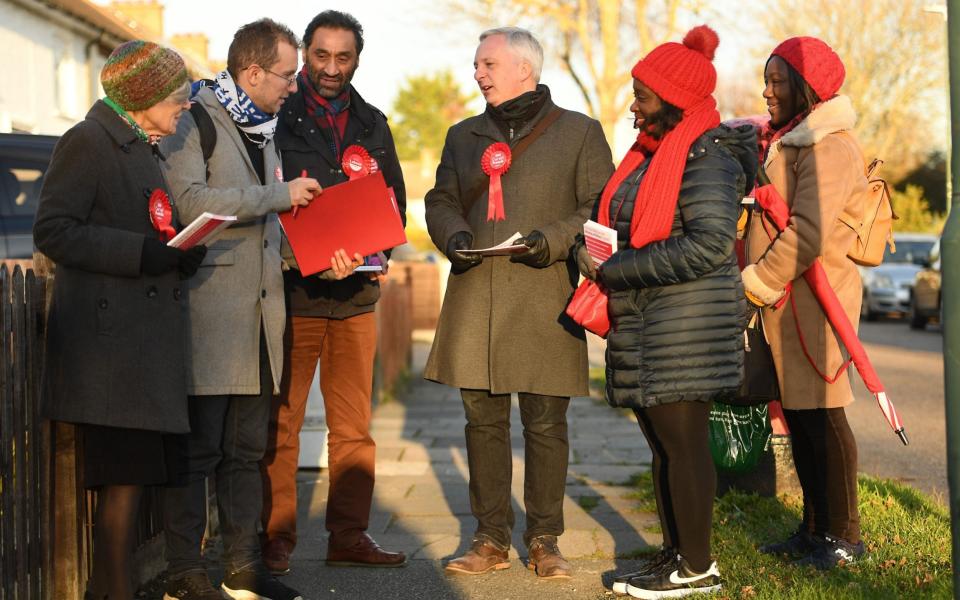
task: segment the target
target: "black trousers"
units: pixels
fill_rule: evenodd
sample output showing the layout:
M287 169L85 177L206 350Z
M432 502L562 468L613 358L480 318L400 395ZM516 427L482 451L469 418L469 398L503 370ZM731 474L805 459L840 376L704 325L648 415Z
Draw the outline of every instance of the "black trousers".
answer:
M201 554L201 543L207 522L207 500L204 482L210 476L215 485L220 529L224 547L222 561L227 572L239 571L260 561L259 527L262 508L262 478L259 463L265 452L272 391L271 371L263 334L261 332L260 365L261 394L257 395L190 396L188 405L191 433L174 437L174 480L162 491L162 506L169 579L174 579L188 572L206 570Z
M707 570L711 563L710 543L713 501L716 491L716 474L709 447L708 424L711 403L683 401L634 410L653 455L652 474L658 512L665 546L676 549L693 569L699 572Z
M511 502L512 454L510 435L510 394L491 395L487 390L462 390L461 394L467 419L465 430L470 480L469 485L471 510L478 523L475 536L486 538L502 550L510 547L514 516ZM519 393L519 402L525 445L524 502L526 514L526 528L523 538L526 546L536 537L544 535L560 536L564 531L563 508L569 452L566 416L570 398Z
M857 448L855 439L847 421L843 407L834 409L783 410L791 435L793 459L804 496L803 525L808 532L822 535L826 533L854 544L860 542L860 521L857 502Z

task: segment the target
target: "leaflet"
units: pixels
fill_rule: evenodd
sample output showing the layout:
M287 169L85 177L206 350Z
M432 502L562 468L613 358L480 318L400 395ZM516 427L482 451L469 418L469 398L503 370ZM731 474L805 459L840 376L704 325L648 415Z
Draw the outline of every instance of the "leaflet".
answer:
M197 245L207 245L215 239L221 231L237 221L237 216L230 216L216 215L205 211L166 244L172 247L187 250Z
M592 220L588 220L584 224L583 228L586 247L589 254L597 266L609 259L616 250L618 241L616 230L602 225Z
M522 244L515 244L516 240L522 237L521 233L517 232L502 243L492 247L480 249L458 250L464 254L477 254L481 256L506 256L520 254L527 251L528 247Z

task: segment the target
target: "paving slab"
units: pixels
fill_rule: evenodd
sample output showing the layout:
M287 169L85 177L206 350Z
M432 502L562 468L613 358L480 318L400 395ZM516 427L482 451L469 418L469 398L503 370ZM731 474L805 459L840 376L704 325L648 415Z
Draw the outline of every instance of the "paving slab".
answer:
M478 577L446 576L442 565L468 548L475 525L470 509L463 409L457 390L415 378L400 399L375 407L372 434L377 443L376 488L368 530L385 549L406 551L409 565L398 569L335 568L324 565L328 536L324 524L329 477L327 470L301 470L298 474L298 545L293 555L292 572L283 581L301 591L305 599L326 598L359 599L373 598L442 600L467 598L480 600L613 598L609 590L614 574L636 567L637 557L656 548L661 541L656 515L638 511L630 480L649 469L650 455L632 412L612 409L596 398L573 398L568 414L571 452L564 503L565 531L558 544L575 569L574 577L566 581L540 581L525 565L527 553L522 541L525 519L523 507L524 445L517 401L512 402L512 503L516 521L510 553L511 569ZM219 582L217 566L211 562L211 577ZM216 542L208 555L216 557ZM414 356L426 355L419 347Z

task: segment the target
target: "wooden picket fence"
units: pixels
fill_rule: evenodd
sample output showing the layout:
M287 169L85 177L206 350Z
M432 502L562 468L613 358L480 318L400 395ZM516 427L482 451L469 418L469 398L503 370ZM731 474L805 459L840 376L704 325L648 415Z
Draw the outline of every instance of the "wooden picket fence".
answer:
M0 600L80 600L91 569L92 536L96 495L82 488L83 476L78 458L80 442L74 425L48 422L40 417L40 394L48 291L52 286L52 264L40 262L36 268L47 277L18 265L0 264L0 412ZM428 296L432 295L437 268L400 263L385 281L377 308L378 344L375 384L378 398L392 397L408 374L412 346L411 335L418 313L427 315L418 319L434 323L440 305L414 310L416 281L425 281ZM136 581L145 582L162 572L162 522L156 490L147 490L141 507L134 564Z
M0 268L0 451L0 600L80 599L91 565L93 517L97 495L84 489L78 459L78 441L74 425L46 421L40 417L40 382L42 373L48 281L30 269L2 264ZM137 534L137 549L134 561L138 579L156 576L160 555L158 546L162 525L155 491L149 491L144 497Z
M0 268L0 384L0 575L0 600L22 600L52 597L52 546L43 542L50 539L52 498L49 483L51 477L51 426L39 417L39 386L43 352L43 329L45 322L45 282L29 270L25 272L19 265L11 271L3 264Z

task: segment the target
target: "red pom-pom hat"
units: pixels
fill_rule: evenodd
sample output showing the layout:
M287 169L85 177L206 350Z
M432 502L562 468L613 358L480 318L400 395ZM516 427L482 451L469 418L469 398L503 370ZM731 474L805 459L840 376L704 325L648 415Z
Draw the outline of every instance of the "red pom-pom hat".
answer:
M681 43L671 42L662 44L651 51L632 68L631 75L647 86L663 100L681 109L686 109L694 106L712 94L716 85L716 71L712 63L719 40L715 31L708 26L702 25L689 30Z

